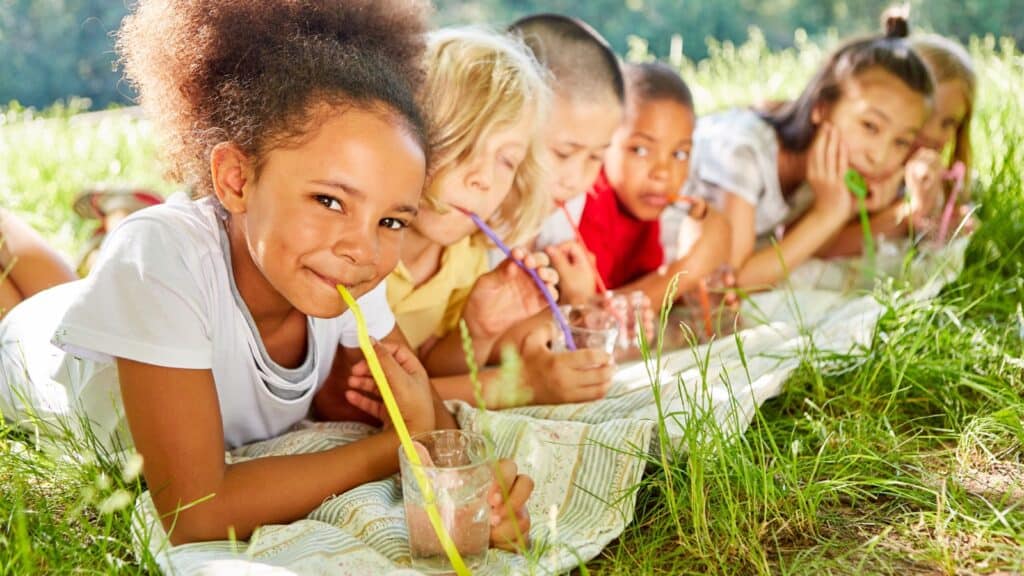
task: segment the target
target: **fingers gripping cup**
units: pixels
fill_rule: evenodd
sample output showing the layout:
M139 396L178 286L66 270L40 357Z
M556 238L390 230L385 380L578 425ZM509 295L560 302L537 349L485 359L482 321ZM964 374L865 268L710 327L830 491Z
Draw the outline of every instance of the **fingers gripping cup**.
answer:
M488 550L490 532L488 496L493 483L493 453L483 435L460 430L439 430L412 436L422 463L420 470L427 476L435 494L435 501L445 527L469 568L475 568L483 562ZM425 499L414 476L413 467L405 453L399 450L404 504L412 567L424 573L452 573L453 569L427 516Z
M619 331L619 324L614 311L607 307L590 304L561 306L561 310L567 321L569 329L577 348L582 349L587 348L600 349L610 354L614 353L618 341ZM556 331L552 345L556 353L567 350L564 338L560 333Z

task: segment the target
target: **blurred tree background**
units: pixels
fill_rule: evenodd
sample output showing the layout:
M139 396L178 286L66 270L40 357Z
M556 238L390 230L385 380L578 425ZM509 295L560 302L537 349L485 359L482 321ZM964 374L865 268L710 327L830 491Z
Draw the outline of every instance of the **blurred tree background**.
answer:
M437 24L480 23L501 27L524 15L536 12L557 12L577 16L592 24L606 36L618 52L625 54L631 45L630 37L646 40L648 53L664 58L672 56L673 36L686 59L699 60L708 55L707 38L739 43L747 38L750 26L759 27L770 49L792 46L796 29L803 29L811 40L824 37L831 28L841 36L878 31L880 14L892 0L584 0L435 0ZM0 0L0 105L15 101L27 106L42 107L77 96L91 99L93 110L130 102L132 94L115 69L112 35L127 11L127 0ZM910 0L912 29L934 31L967 40L971 35L1011 36L1024 45L1024 0Z

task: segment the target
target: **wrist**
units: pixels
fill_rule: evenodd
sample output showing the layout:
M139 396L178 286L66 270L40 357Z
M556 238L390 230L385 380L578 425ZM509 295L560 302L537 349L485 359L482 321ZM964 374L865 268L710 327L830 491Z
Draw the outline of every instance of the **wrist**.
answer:
M816 202L807 215L823 225L838 228L842 227L851 217L855 217L860 213L855 201L852 212L847 211L838 206L824 206L820 203Z
M586 291L588 290L569 290L563 292L564 298L564 303L573 306L583 305L589 302L596 293L596 290Z
M481 373L480 378L481 393L485 406L491 410L507 409L529 404L538 404L538 391L529 383L538 382L542 379L535 374L531 374L524 357L521 371L517 371L515 380L509 379L504 370L497 368Z
M491 326L486 323L477 321L474 314L464 314L463 319L466 323L468 332L474 343L474 347L478 349L482 346L490 346L505 331L499 326Z
M434 418L427 419L425 418L421 421L406 421L406 428L410 436L415 436L422 433L430 432L436 429Z

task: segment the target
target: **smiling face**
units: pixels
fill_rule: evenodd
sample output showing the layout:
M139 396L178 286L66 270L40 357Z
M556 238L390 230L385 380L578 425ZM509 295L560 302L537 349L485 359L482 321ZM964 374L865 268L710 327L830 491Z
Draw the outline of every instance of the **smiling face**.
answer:
M555 99L544 139L549 155L549 166L550 192L555 201L566 201L588 191L598 175L613 134L622 121L622 106L612 98L591 102L574 100L559 94Z
M340 111L324 107L310 124L319 127L299 145L273 149L265 154L257 178L250 167L238 170L246 177L237 198L218 189L218 196L231 213L232 238L242 237L255 269L248 278L238 278L240 266L236 264L236 280L241 284L259 286L264 294L278 295L304 314L319 317L338 317L346 308L334 286L344 283L357 298L375 287L397 265L402 232L415 215L425 177L425 156L416 139L395 118L379 111L371 112L349 107Z
M873 68L848 79L841 84L841 97L826 110L816 111L817 120L829 120L836 127L848 150L850 165L863 175L870 188L880 185L904 164L912 151L918 135L930 112L928 102L923 94L913 90L897 77L879 68Z
M968 89L961 80L951 80L937 84L933 98L934 104L932 112L919 134L918 142L921 146L938 151L943 150L952 141L967 115L968 109Z
M688 176L695 118L691 109L674 100L660 99L633 104L624 122L616 132L605 158L605 171L609 182L616 191L619 199L629 212L638 219L647 221L656 220L670 201L670 195L678 194Z
M512 189L517 172L527 154L534 125L533 113L524 113L515 124L497 127L487 133L476 145L468 158L439 168L438 174L431 180L429 194L443 205L457 206L472 211L486 221L498 210ZM474 233L476 228L470 219L456 210L435 209L425 204L413 225L416 231L429 240L443 246L450 246Z

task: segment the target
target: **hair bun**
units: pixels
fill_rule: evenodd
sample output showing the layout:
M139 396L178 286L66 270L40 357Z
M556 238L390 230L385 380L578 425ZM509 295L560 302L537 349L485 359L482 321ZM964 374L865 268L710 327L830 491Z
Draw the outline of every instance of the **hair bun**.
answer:
M905 38L909 36L909 19L910 7L908 3L891 7L884 12L882 16L882 23L885 38Z

